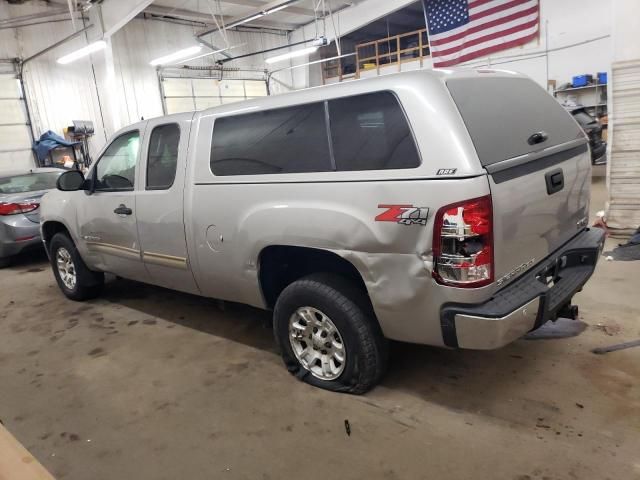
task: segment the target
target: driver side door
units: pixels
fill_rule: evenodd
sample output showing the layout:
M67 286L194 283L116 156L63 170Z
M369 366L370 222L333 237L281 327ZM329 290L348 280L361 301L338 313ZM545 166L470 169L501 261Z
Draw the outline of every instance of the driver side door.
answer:
M98 269L132 280L147 281L148 275L141 258L141 253L136 224L136 183L141 141L141 129L124 132L114 139L96 163L89 177L92 185L91 191L78 206L78 221L81 238Z

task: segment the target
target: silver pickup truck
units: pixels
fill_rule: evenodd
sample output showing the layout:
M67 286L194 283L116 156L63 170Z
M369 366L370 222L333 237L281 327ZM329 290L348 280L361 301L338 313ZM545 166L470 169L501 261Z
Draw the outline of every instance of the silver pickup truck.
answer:
M311 384L336 391L363 393L378 382L386 367L386 339L453 348L496 349L559 316L577 316L572 299L593 273L603 244L603 232L587 227L591 172L587 138L569 114L539 86L522 75L491 70L454 72L444 70L411 72L339 84L143 121L118 131L85 177L79 172L67 172L58 179L58 190L47 194L42 205L42 235L58 285L74 301L98 296L104 280L103 272L180 291L272 309L274 335L290 373Z

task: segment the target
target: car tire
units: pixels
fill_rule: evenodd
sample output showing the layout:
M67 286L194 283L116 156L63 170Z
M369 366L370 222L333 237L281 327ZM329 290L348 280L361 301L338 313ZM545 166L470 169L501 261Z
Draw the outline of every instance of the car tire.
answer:
M70 299L76 301L83 301L97 297L100 293L104 284L104 273L90 270L85 264L75 246L74 242L64 233L56 233L50 243L50 260L54 275L57 282L64 295Z
M359 394L365 393L377 384L385 372L387 361L387 340L383 337L367 295L343 277L327 274L314 274L293 282L285 288L278 298L274 310L274 334L285 364L290 373L306 383L332 391Z
M11 265L12 259L11 257L3 257L1 258L0 259L0 269L5 268Z

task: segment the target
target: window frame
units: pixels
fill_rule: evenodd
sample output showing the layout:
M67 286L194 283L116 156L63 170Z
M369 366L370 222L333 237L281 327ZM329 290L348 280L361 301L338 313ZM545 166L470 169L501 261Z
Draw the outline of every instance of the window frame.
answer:
M213 122L210 138L209 148L208 171L215 178L233 178L243 179L247 177L270 177L276 175L287 175L338 173L347 174L371 172L408 171L421 168L423 164L423 160L420 148L411 122L402 102L394 90L387 89L362 92L319 100L299 103L294 103L282 106L240 113L224 115L215 118ZM324 121L330 155L329 162L332 169L328 170L305 172L288 172L249 174L217 175L213 172L212 163L212 155L213 137L216 126L216 122L220 119L231 117L239 117L258 113L262 112L295 107L301 107L315 104L323 104L324 112ZM390 93L393 97L402 114L410 133L417 155L418 163L415 167L387 169L347 170L338 170L335 159L334 148L331 132L331 121L329 103L333 100L339 100L368 95L379 93ZM281 181L276 179L272 181L275 183Z
M178 165L180 150L180 145L182 141L182 130L180 126L179 122L170 122L168 123L158 124L153 127L149 135L149 141L147 147L147 154L145 160L145 191L159 191L168 190L172 188L175 183L176 178L178 169ZM175 169L172 182L169 186L165 187L149 187L148 183L149 173L149 159L151 143L155 129L172 125L177 126L179 135L178 136L178 152L177 152Z
M142 142L139 141L136 164L134 170L134 184L131 188L123 189L96 189L98 171L98 167L104 156L108 150L117 140L126 135L133 133L137 133L139 140L143 139L139 128L134 129L123 132L112 140L102 153L95 163L95 165L92 170L91 187L91 193L102 192L128 192L135 191L136 186L135 183L135 178L138 171Z

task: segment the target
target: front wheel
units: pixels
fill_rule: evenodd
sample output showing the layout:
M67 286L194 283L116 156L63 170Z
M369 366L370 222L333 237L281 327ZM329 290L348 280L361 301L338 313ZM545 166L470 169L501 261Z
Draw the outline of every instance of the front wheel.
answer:
M77 250L72 240L64 233L57 233L52 239L50 243L50 259L54 275L59 286L63 293L70 299L77 301L81 301L97 297L101 292L104 282L104 273L91 271L85 264Z
M277 301L274 311L274 333L286 366L293 375L310 384L328 390L358 394L364 393L377 384L385 370L387 353L386 344L365 294L345 279L334 275L315 274L294 282L284 289Z

